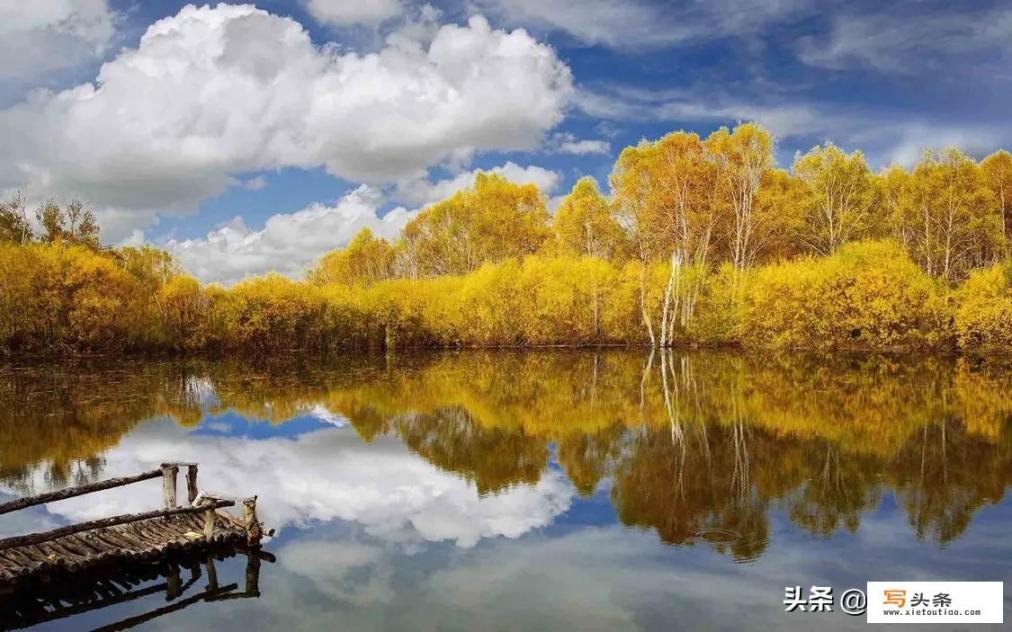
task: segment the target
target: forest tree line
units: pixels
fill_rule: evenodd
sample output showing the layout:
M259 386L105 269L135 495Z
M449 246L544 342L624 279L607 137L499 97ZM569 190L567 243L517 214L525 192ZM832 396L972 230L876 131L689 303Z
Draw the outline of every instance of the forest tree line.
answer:
M154 248L102 248L94 216L80 204L44 204L31 222L22 197L0 203L0 346L6 354L159 350L341 348L408 346L501 346L629 344L666 347L699 344L784 348L950 348L1006 350L1012 347L1012 155L1002 150L978 161L953 148L927 152L910 170L895 165L873 173L862 153L824 144L798 155L788 170L775 166L773 136L758 124L748 123L702 136L682 131L624 149L613 167L607 196L590 177L579 180L552 215L545 195L533 185L514 184L494 174L478 174L474 185L421 211L391 243L363 230L346 247L327 254L300 281L268 273L228 288L202 284L185 274L167 253Z

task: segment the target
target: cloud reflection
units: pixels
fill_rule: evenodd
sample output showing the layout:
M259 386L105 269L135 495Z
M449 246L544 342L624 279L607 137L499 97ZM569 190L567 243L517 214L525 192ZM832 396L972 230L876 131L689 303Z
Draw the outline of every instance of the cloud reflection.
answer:
M399 440L382 437L367 445L350 430L330 427L291 438L279 437L257 440L239 437L197 435L167 421L142 426L104 454L104 478L128 475L156 467L167 455L200 464L198 480L202 490L239 495L259 494L258 507L262 520L280 530L323 521L342 520L362 524L370 534L398 542L423 541L451 541L461 547L472 547L483 538L503 536L511 539L551 523L555 517L569 508L575 490L559 472L549 471L534 485L512 487L494 495L480 496L471 482L441 470L408 451ZM116 513L151 510L160 500L158 480L96 495L49 504L48 510L71 521L94 519ZM42 467L29 474L34 478L44 476Z

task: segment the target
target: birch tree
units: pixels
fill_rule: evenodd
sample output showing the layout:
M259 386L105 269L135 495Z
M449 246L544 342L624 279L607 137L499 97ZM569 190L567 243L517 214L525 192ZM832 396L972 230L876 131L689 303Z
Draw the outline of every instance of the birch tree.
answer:
M770 218L755 214L755 201L763 176L773 167L773 140L770 133L756 123L746 123L738 126L732 131L722 128L711 134L705 141L705 147L718 170L721 193L727 201L731 212L728 239L730 258L736 268L741 269L753 265L757 252L755 236Z
M958 149L950 148L937 152L927 152L913 171L900 206L898 231L908 235L908 248L914 258L928 274L952 282L962 280L973 267L978 267L996 259L1002 250L1001 219L992 194L985 185L979 167Z
M796 156L792 170L794 175L804 186L806 195L801 199L806 223L800 238L810 250L822 255L829 255L846 242L861 238L868 233L874 200L871 174L864 157L860 151L847 154L831 143L812 148L807 154Z
M992 193L1001 217L1002 234L1006 242L1012 237L1012 154L1004 150L992 154L981 161L980 166L985 185Z

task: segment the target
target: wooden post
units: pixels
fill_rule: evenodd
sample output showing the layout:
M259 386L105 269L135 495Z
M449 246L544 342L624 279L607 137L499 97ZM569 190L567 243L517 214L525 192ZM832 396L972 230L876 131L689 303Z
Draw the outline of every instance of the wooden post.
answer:
M164 505L166 509L171 509L177 507L176 493L177 483L178 466L174 465L162 465L163 479Z
M168 572L166 575L166 601L171 601L179 597L182 593L182 583L179 568L176 564L170 562Z
M213 555L208 554L206 561L206 569L208 580L208 590L217 590L219 586L216 571Z
M246 533L247 540L247 544L252 547L258 547L262 534L261 527L256 515L256 502L257 496L249 498L243 499L243 522Z
M189 504L192 506L198 494L197 483L197 476L198 468L196 464L189 464L187 471L187 487Z
M215 527L216 513L215 509L212 503L205 512L204 537L207 543L211 542Z
M259 578L261 562L260 557L256 551L251 551L247 553L245 593L248 596L260 597L259 584Z

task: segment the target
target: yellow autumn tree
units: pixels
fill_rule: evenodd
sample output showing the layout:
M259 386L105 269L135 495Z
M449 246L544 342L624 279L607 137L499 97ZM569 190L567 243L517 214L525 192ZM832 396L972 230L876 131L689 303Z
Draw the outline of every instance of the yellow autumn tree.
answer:
M894 232L900 234L912 256L928 274L951 283L965 278L971 269L994 262L1004 250L1000 215L992 193L986 186L978 165L956 148L950 148L937 152L927 152L908 177L899 179L899 199L893 219Z
M555 238L554 245L557 252L570 255L583 255L610 260L626 258L629 249L628 238L621 226L613 215L607 199L600 193L596 181L590 177L583 177L577 181L570 193L564 198L555 214L552 225Z
M784 169L770 169L763 177L760 188L755 198L755 212L757 216L764 218L758 238L761 247L759 251L759 263L782 260L809 251L799 236L809 229L802 201L806 195L806 188L800 180Z
M764 176L774 166L773 151L774 143L771 134L757 123L744 123L731 130L722 128L709 135L704 144L707 153L716 165L721 196L729 209L727 247L730 259L736 268L748 267L754 263L763 245L762 237L768 233L767 225L772 221L772 217L758 213L755 202Z
M991 191L1000 214L1003 238L1007 241L1012 237L1012 154L1002 149L981 160L980 166L985 186Z
M337 284L349 286L360 285L367 286L379 281L390 278L394 275L395 257L394 249L387 240L375 237L368 227L361 229L344 249L332 251L326 254L308 274L308 280L317 285L326 285Z
M802 183L805 193L800 200L804 213L803 229L800 235L801 241L813 252L824 255L833 254L843 243L862 238L869 234L873 220L874 193L871 172L860 150L847 154L831 143L812 148L808 153L796 156L792 170L794 175Z
M401 238L402 267L409 276L420 277L467 273L478 269L482 264L535 253L551 235L544 196L534 184L515 184L496 174L483 172L477 175L473 187L460 191L448 199L427 208L405 226Z
M9 199L0 201L0 243L11 243L19 245L26 245L33 237L33 232L27 210L25 196L19 192Z
M362 229L345 248L326 254L301 282L272 273L229 287L203 284L185 275L169 254L154 247L102 247L94 217L82 204L43 203L32 222L23 195L0 203L0 352L6 355L221 349L272 352L283 349L639 344L666 347L701 344L804 348L949 347L955 339L964 348L1005 349L1008 345L1008 267L1009 197L1012 155L999 151L978 163L954 148L929 153L911 170L896 165L872 175L860 151L847 154L829 143L797 157L791 171L774 167L772 135L752 122L707 136L680 131L622 150L610 175L607 198L590 177L578 180L550 224L545 195L532 184L515 184L495 174L479 173L473 185L419 212L392 244Z

